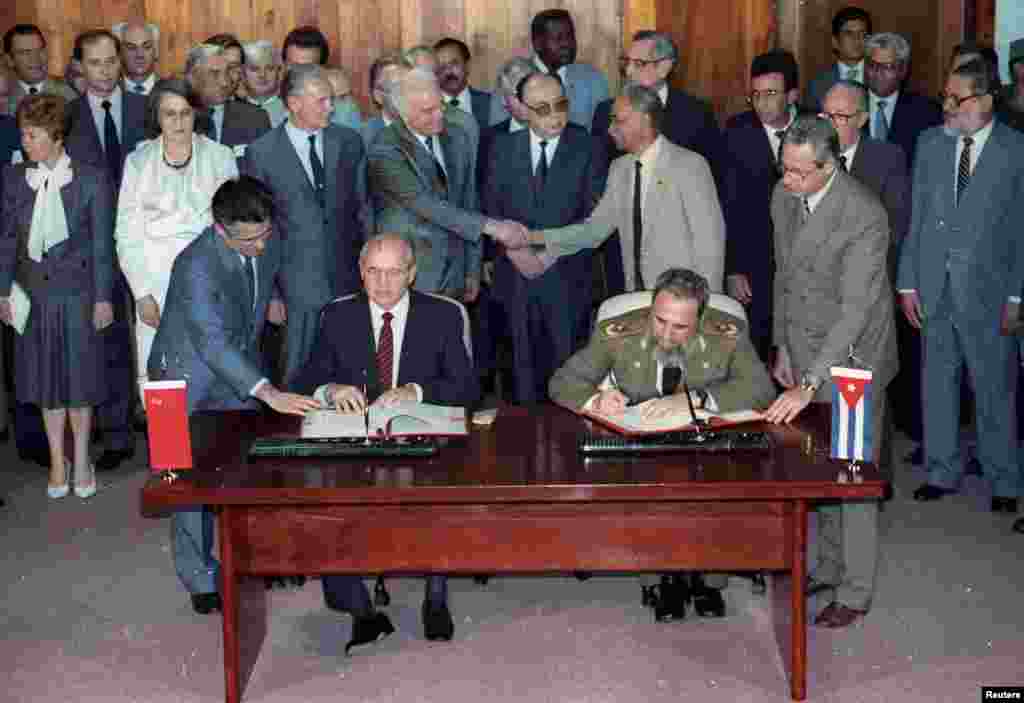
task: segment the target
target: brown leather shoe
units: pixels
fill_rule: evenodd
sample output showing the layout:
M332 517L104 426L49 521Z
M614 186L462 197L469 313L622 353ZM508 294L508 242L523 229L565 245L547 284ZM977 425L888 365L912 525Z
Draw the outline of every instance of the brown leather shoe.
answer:
M868 612L865 610L859 610L850 608L838 602L834 601L824 608L814 620L814 625L827 628L844 628L856 622L864 616Z

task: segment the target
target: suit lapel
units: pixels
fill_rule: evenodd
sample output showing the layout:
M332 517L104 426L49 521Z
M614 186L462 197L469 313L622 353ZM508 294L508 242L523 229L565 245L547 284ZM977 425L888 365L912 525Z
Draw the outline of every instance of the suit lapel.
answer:
M440 191L440 185L434 175L433 157L404 124L396 122L392 124L396 131L400 149L412 166L414 171L424 184L436 191Z
M284 125L277 126L279 143L278 150L286 161L280 166L290 167L295 173L296 179L302 182L305 191L314 202L316 199L316 194L312 184L304 166L297 152L294 144L288 134Z
M795 197L793 216L795 228L791 251L801 252L800 261L814 260L818 255L822 247L826 245L828 234L833 229L829 223L845 199L848 175L837 171L829 190L819 202L805 223L800 225L802 203ZM793 260L791 264L795 265L797 261Z
M995 123L992 131L978 160L958 208L973 213L985 212L984 203L995 190L999 179L1004 174L1011 172L1011 165L1006 157L1010 153L1001 142L1002 136L1000 123Z
M235 295L231 296L236 303L239 309L247 318L252 315L251 303L249 299L248 286L245 275L242 270L242 264L239 254L227 246L215 229L211 227L209 231L210 235L213 239L212 244L218 252L225 275L224 279L231 286L236 287Z
M365 293L361 293L364 329L367 330L366 336L367 344L364 348L365 352L362 365L365 370L366 376L367 394L375 397L380 394L381 383L376 366L376 345L369 300ZM357 373L356 385L359 384Z
M411 289L408 293L409 297L409 304L403 336L402 348L397 351L396 357L399 361L399 371L398 386L407 383L411 372L415 372L415 356L412 352L408 351L410 347L409 340L416 339L421 340L429 338L433 334L437 334L429 329L420 329L417 324L418 318L416 311L418 304L417 295L416 297Z
M447 179L447 191L449 195L455 193L461 192L461 183L462 173L458 155L455 151L454 139L450 135L446 129L437 138L441 147L445 162L444 167Z

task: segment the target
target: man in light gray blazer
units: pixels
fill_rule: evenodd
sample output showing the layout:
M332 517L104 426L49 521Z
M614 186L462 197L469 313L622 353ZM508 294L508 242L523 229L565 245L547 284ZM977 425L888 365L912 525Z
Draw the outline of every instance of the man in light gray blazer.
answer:
M898 369L892 290L886 264L890 235L887 212L877 196L839 167L839 138L830 121L818 116L797 117L782 139L782 181L776 185L771 206L776 255L774 341L778 351L773 376L786 389L765 414L770 422L791 422L811 401L831 402L830 366L848 365L850 352L873 373L870 405L873 460L879 463L887 386ZM828 605L818 614L815 623L827 627L846 627L867 613L873 596L878 552L878 501L849 501L819 508L819 555L810 577L828 593Z
M598 246L617 229L620 235L626 290L642 290L650 287L660 274L671 268L687 268L704 276L713 292L722 292L725 249L725 224L711 170L703 156L673 144L659 134L659 128L664 108L656 91L638 84L628 84L614 104L615 120L609 132L619 148L627 153L615 160L610 167L605 193L589 217L582 223L530 233L532 243L547 246L547 252L541 256L541 266L549 265L554 258ZM537 275L524 265L524 254L514 252L509 256L525 276ZM639 238L636 227L639 218Z
M358 253L372 226L366 197L365 154L360 136L351 129L329 124L333 92L321 66L309 64L291 67L282 83L281 92L290 114L288 120L251 144L240 164L240 170L265 182L274 192L276 208L275 227L282 237L283 253L280 288L284 312L276 302L272 307L272 320L287 320L285 382L287 386L307 359L316 336L321 307L338 296L357 291L361 286L357 269Z
M149 379L187 380L187 412L258 408L257 399L279 412L297 415L320 406L313 398L284 393L269 383L261 363L259 343L281 260L281 245L273 226L274 200L269 188L255 179L244 176L221 185L212 200L214 224L187 247L175 260L165 307L148 362ZM202 615L221 608L217 585L219 565L212 554L214 527L212 514L204 508L176 511L172 517L173 562L181 582L190 593L193 608Z
M377 231L400 233L413 242L417 265L416 290L441 294L472 302L480 291L481 235L486 234L514 246L522 246L526 240L526 229L515 223L488 219L478 212L477 178L473 166L476 158L465 131L445 118L436 77L432 71L416 68L407 71L399 80L394 98L395 108L401 118L381 131L370 146L368 156L368 180L375 207Z
M979 457L985 475L992 482L992 512L1016 512L1021 483L1015 417L1017 368L1016 339L999 335L1001 320L1018 318L1024 270L1024 251L1020 231L1024 216L1024 137L993 118L993 86L985 62L975 59L954 70L945 84L945 126L922 133L913 175L911 228L900 257L897 285L902 309L909 322L923 334L924 450L929 479L913 493L917 501L932 501L956 490L965 468L959 440L959 393L961 368L965 365L975 390Z

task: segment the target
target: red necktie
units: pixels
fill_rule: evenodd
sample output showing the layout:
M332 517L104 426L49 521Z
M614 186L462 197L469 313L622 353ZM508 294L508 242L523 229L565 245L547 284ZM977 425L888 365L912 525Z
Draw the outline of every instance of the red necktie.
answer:
M378 341L376 355L376 361L379 381L382 391L386 391L392 389L393 347L394 343L391 322L393 314L386 311L383 315L383 324Z

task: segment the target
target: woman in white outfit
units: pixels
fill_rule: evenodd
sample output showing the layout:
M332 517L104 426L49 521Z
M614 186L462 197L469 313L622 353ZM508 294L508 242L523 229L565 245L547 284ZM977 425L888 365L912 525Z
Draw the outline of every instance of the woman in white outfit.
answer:
M133 293L139 318L136 328L139 383L147 381L147 362L167 293L173 263L177 255L212 223L211 200L218 187L228 180L239 177L233 150L194 132L195 111L200 103L184 80L170 79L157 82L149 97L148 116L151 124L156 126L159 136L139 144L126 159L116 221L115 236L118 260Z

